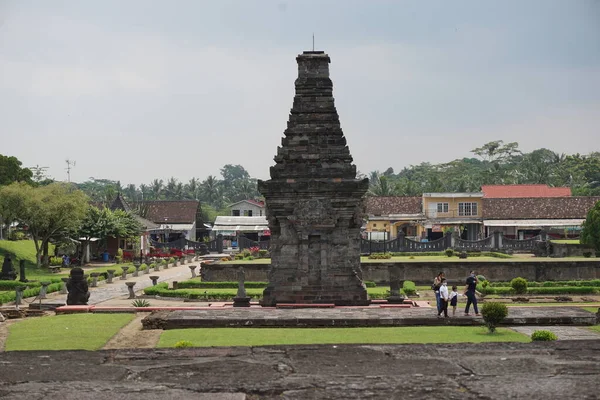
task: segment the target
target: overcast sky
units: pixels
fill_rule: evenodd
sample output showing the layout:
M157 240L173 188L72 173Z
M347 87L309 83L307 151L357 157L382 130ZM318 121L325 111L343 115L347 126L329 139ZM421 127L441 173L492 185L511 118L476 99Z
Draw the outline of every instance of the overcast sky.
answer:
M543 147L566 153L600 151L600 0L506 0L374 1L323 0L155 1L144 0L60 1L0 0L0 154L17 156L27 166L49 167L49 174L57 180L66 180L65 159L76 160L71 179L80 182L93 177L138 184L172 176L182 180L219 174L219 168L225 164L242 164L252 176L266 180L292 105L297 54L312 47L312 32L316 38L316 49L328 52L337 108L354 161L361 172L400 168L425 161L437 163L471 155L470 150L492 140L518 141L523 151Z

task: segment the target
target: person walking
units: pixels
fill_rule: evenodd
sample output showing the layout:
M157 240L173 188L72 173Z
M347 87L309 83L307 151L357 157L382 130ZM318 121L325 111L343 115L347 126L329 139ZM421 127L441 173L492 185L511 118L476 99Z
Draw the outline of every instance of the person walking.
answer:
M479 315L476 296L476 286L478 282L475 271L471 271L469 276L466 281L465 293L467 300L465 311L465 316L469 316L469 312L471 304L473 304L473 308L477 317Z
M440 296L439 291L441 284L442 279L445 278L444 272L439 272L437 276L434 279L432 286L432 288L434 291L436 299L436 304L437 312L438 316L441 311Z
M441 284L439 292L440 298L440 305L441 309L439 313L438 312L438 317L440 317L442 312L444 313L444 317L448 319L448 310L449 294L447 286L447 282L445 278L441 278Z

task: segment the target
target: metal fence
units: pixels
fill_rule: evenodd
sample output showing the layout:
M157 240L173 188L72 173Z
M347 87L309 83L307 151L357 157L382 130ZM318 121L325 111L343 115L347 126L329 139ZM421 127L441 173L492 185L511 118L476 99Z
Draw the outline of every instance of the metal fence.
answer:
M544 232L533 238L521 240L505 238L501 232L494 232L492 235L483 239L474 241L462 239L449 233L437 240L420 242L406 238L401 233L396 239L379 241L375 240L361 239L360 246L361 250L361 254L366 255L373 253L398 252L420 252L443 251L449 248L460 251L533 251L540 241L546 241L547 237Z

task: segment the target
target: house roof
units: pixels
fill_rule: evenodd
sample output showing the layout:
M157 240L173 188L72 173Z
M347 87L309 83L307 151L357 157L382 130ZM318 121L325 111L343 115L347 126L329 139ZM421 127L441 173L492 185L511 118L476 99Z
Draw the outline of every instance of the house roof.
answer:
M600 197L593 197L548 197L526 198L483 198L482 209L484 219L578 219L585 218L589 210L594 206L596 202L600 201Z
M162 224L166 223L170 224L183 223L195 223L199 205L199 201L195 200L182 200L180 201L147 201L141 202L142 206L147 208L146 218L158 224Z
M267 220L265 216L254 216L250 217L244 216L217 216L215 220L214 229L220 225L225 225L232 226L230 225L251 226L260 225L267 226L268 224Z
M118 193L117 195L111 204L110 203L109 209L113 211L118 209L123 210L127 212L131 212L131 208L125 200L121 195L121 193Z
M545 184L533 184L529 185L482 185L482 191L485 198L523 198L546 197L567 197L571 196L571 189L568 187L551 187Z
M256 206L261 207L265 207L265 206L264 202L253 200L248 199L246 200L242 200L229 205L230 208L241 203L249 203Z
M460 192L456 193L452 192L436 192L434 193L423 193L423 197L438 198L474 198L483 197L483 193L479 192Z
M369 215L378 216L387 215L418 214L422 213L422 197L394 196L382 196L380 197L367 197L366 204L366 213Z

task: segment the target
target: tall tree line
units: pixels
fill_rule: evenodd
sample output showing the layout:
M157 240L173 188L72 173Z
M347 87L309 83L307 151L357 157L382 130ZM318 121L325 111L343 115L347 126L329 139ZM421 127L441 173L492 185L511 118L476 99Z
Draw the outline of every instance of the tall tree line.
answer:
M260 197L257 188L257 180L250 177L249 173L240 165L226 164L220 170L221 177L211 175L202 180L194 177L185 182L180 181L176 178L172 177L166 180L156 178L146 184L132 184L122 185L120 181L116 181L104 179L92 179L76 185L95 201L104 202L109 202L113 200L117 193L121 193L128 201L135 202L149 200L198 200L205 206L209 206L216 210L223 209L229 204L246 199L255 199Z
M373 196L417 196L429 192L472 192L479 191L482 185L499 184L545 184L555 187L570 187L574 196L600 196L600 152L595 152L585 155L578 154L568 155L541 148L528 153L520 151L516 142L506 143L499 139L472 150L473 157L454 160L447 163L433 164L426 162L404 168L396 174L391 166L385 172L374 171L369 174L370 182L369 194Z

